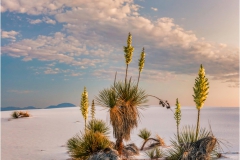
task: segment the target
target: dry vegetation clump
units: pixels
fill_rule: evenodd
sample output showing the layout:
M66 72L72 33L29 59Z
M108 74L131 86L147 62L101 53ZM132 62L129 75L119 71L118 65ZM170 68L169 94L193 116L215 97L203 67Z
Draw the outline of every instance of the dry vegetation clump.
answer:
M14 119L26 117L30 117L30 113L29 115L28 111L23 112L25 111L14 111L11 115L12 118Z

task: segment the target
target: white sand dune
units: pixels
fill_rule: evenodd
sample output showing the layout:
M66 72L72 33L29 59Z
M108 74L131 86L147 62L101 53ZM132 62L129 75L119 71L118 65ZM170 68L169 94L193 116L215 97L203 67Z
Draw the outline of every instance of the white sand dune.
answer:
M74 107L70 108L48 109L28 110L32 116L28 118L13 119L9 120L12 111L7 111L1 112L1 120L2 132L1 143L2 147L1 152L2 160L66 160L70 158L67 152L67 148L65 146L68 139L83 130L84 124L79 108L80 107ZM142 140L137 136L138 130L146 127L148 129L152 132L153 136L159 134L169 146L169 141L170 137L173 137L175 130L175 122L173 118L173 113L169 110L159 107L153 107L146 110L142 111L143 116L142 117L138 128L132 134L131 139L132 140L126 143L134 143L140 147ZM101 107L97 107L96 118L105 120L107 123L109 120L107 109L103 110ZM187 120L183 118L183 124L195 124L195 114L190 116L194 117L194 121L190 118ZM238 154L234 155L230 154L227 159L238 159ZM238 143L235 142L233 150L238 152ZM146 157L144 153L141 153L141 155L135 158L142 158ZM214 131L214 126L211 127ZM111 134L111 139L113 139Z

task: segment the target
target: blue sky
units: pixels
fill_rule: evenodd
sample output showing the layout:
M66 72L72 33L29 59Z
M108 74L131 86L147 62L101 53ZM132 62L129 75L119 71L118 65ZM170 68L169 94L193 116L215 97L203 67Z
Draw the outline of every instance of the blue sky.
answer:
M142 48L145 47L146 57L145 66L142 73L140 85L148 93L167 100L174 106L177 97L183 106L195 106L192 98L194 81L201 63L205 67L210 84L210 93L205 106L239 106L239 73L238 34L239 12L237 0L214 0L210 1L204 0L200 1L184 0L175 1L171 0L104 0L100 1L94 0L87 1L81 0L69 2L62 0L29 1L19 0L2 0L1 9L1 102L1 107L12 106L24 107L29 106L43 107L64 102L69 102L78 105L83 87L87 87L90 102L97 95L100 90L111 85L116 71L118 72L118 80L123 80L125 67L123 48L126 43L128 32L132 32L134 51L133 60L129 66L129 73L136 81L138 73L138 61ZM149 99L149 104L157 104L156 99Z

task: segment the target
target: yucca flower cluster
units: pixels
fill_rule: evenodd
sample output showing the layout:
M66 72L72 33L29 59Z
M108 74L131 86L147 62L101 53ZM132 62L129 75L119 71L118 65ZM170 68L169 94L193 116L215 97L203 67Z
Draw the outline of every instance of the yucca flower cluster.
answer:
M200 113L200 109L202 108L207 97L209 92L209 84L208 80L205 76L205 70L201 63L198 75L199 76L195 79L195 83L193 88L194 92L194 96L193 94L195 104L198 111L197 123L196 136L197 137L198 137L199 127Z
M95 107L94 100L92 100L91 113L92 120L93 119L95 119Z
M199 71L198 76L195 80L195 84L193 88L194 92L193 98L194 96L194 102L196 103L196 107L198 110L202 108L207 97L209 92L208 93L209 89L209 84L208 80L205 76L205 70L201 64Z
M86 128L86 123L88 116L88 105L89 107L88 98L88 94L85 86L84 89L84 90L82 94L81 101L81 105L80 109L82 113L83 117L85 121L85 130Z
M127 41L127 46L125 47L124 45L124 50L125 54L124 54L126 62L126 64L129 64L132 60L133 53L134 49L134 46L133 48L131 44L132 42L132 37L131 33L129 33Z
M125 83L127 83L127 76L128 66L129 64L132 60L133 53L134 49L134 46L133 48L131 44L132 42L132 36L130 32L127 39L127 46L124 46L124 50L125 54L124 53L126 65L126 70Z
M178 99L176 99L176 106L175 110L174 117L176 121L177 127L177 134L179 140L179 127L181 119L181 107L179 101L178 103Z
M141 53L141 56L139 60L139 72L141 72L144 67L145 60L145 56L144 47Z

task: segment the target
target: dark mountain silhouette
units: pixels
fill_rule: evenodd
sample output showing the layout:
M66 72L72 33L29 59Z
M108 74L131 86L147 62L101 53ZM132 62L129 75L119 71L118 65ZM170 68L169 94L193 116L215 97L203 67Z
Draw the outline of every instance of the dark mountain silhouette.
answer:
M42 109L44 108L39 108L32 106L25 107L21 108L21 107L10 106L8 107L1 107L1 111L5 111L18 110L25 110L38 109ZM73 107L77 106L71 103L62 103L57 105L52 105L45 108L45 109L58 108Z
M60 108L71 107L75 107L76 105L69 103L62 103L57 105L55 105L57 106L53 105L46 107L46 109L56 108Z

